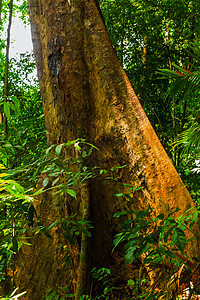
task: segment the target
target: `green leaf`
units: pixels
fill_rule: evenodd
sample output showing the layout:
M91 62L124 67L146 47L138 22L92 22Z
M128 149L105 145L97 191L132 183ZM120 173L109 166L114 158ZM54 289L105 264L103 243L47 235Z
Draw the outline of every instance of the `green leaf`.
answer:
M46 149L46 155L48 155L48 153L52 150L50 149L54 148L54 145L52 145Z
M187 242L186 240L186 236L184 232L179 228L174 228L173 231L172 237L172 241L178 248L180 250L183 252L185 248Z
M133 189L134 191L138 191L142 189L142 187L137 187Z
M113 217L116 218L118 218L123 215L126 215L128 213L125 211L120 211L122 212L115 213Z
M46 297L46 300L51 300L55 299L56 291L54 291Z
M67 193L73 197L76 198L76 192L74 190L70 189L66 189Z
M56 185L56 184L59 180L60 178L59 177L57 178L52 182L52 186Z
M58 220L55 221L46 228L47 231L51 229L53 227L58 223Z
M49 182L49 178L47 176L43 181L43 186L46 187L47 186Z
M135 284L135 282L131 279L129 279L127 285L132 286L136 285Z
M11 110L15 111L15 105L13 103L9 103L10 107L10 109L13 109Z
M83 150L82 155L83 158L87 156L87 152L85 150L84 152Z
M59 144L61 145L56 146L55 153L56 151L57 156L59 156L61 152L63 145L64 144Z
M125 255L124 258L125 264L131 264L135 258L134 251L135 253L135 248L134 250L135 246L134 248L132 246Z
M120 233L116 235L115 236L113 241L114 247L113 251L119 244L120 243L124 240L124 234L122 233Z
M194 212L192 219L190 223L189 228L191 229L193 226L197 221L199 215L199 211L195 211L197 212Z
M4 102L4 112L7 118L9 119L10 117L10 106L8 102Z
M88 156L91 155L91 154L93 150L93 148L91 147L88 153Z

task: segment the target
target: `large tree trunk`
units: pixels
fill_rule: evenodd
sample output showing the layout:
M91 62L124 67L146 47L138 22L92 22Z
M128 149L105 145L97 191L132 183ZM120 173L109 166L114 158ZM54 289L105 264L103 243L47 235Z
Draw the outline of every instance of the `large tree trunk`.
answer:
M94 164L106 169L128 165L116 174L122 183L128 183L143 188L134 193L133 208L152 206L157 212L180 207L183 212L193 205L191 198L159 141L132 88L127 76L117 58L110 41L98 6L95 0L29 0L29 8L33 41L44 111L45 120L49 143L61 143L78 138L84 138L99 148L94 158ZM36 237L31 248L22 250L25 260L23 266L21 258L21 267L18 273L18 281L21 288L28 291L27 299L43 299L45 290L60 285L69 285L74 292L77 280L76 273L79 262L79 249L75 247L72 251L74 256L72 265L67 269L62 261L62 254L58 248L62 239L61 234L55 230L54 242L43 236ZM124 267L120 264L116 254L111 254L112 246L112 237L118 228L112 217L114 212L122 210L128 207L128 202L124 199L115 197L113 185L105 185L100 181L89 183L90 211L91 219L95 228L90 244L88 266L109 266L117 272L122 272L125 281L128 267ZM40 214L49 221L54 220L56 215L61 217L67 213L67 199L63 200L62 207L55 207L52 212L49 199L41 202ZM80 208L78 203L75 209Z

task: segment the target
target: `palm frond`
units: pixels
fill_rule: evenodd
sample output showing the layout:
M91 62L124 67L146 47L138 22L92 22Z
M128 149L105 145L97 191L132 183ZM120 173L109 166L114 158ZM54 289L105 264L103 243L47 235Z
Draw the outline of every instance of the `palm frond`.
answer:
M179 99L180 103L185 101L187 99L194 99L200 96L199 92L200 90L200 71L191 72L180 67L175 64L173 64L173 65L176 70L170 70L164 69L157 72L158 74L162 74L162 79L169 79L173 80L166 94L166 99L174 99L172 98Z
M178 137L174 144L174 145L178 147L183 148L182 152L182 156L183 155L187 157L191 154L197 157L199 157L200 155L200 124L195 123L195 124L188 129L181 133Z

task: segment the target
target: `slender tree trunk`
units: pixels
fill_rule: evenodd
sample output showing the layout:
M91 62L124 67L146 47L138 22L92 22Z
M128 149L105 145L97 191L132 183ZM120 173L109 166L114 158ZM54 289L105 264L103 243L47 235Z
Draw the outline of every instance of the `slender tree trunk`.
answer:
M9 63L9 55L10 41L10 37L12 20L13 4L13 0L10 0L9 5L10 10L9 15L9 20L7 32L7 36L6 53L5 69L4 84L4 90L3 94L4 102L4 108L6 104L8 99L8 94L9 90L8 83L8 75L9 69L8 71ZM4 110L3 117L3 134L5 141L7 138L8 133L7 122L7 117Z
M2 0L0 0L0 24L1 26L1 21L2 7Z
M134 92L128 79L113 49L98 7L95 0L41 0L28 0L33 41L44 111L48 143L60 143L80 137L85 138L99 148L93 159L93 164L105 169L127 165L113 172L115 177L121 184L121 191L126 193L126 188L123 184L141 187L140 191L134 192L132 205L124 198L115 197L115 186L111 184L104 185L102 180L90 182L84 197L80 197L79 202L85 200L86 193L91 198L86 201L90 207L90 218L94 226L92 237L89 243L87 267L110 267L116 276L122 276L125 283L130 277L131 268L121 264L121 255L116 252L112 253L112 238L120 227L113 218L114 212L130 208L146 208L149 204L157 212L173 209L178 206L183 212L194 204L189 194L160 143ZM18 283L20 288L28 292L24 299L35 300L44 299L44 294L49 288L68 285L73 293L76 289L77 281L85 280L85 264L79 265L79 256L80 250L78 245L71 249L72 262L70 266L66 267L62 260L62 253L59 246L63 241L60 232L55 230L53 242L47 238L39 235L32 240L33 246L28 248L24 247L18 260ZM50 222L69 213L69 202L72 210L84 206L84 203L71 203L69 199L63 199L62 204L58 207L51 205L51 193L46 193L45 200L41 200L40 213L45 222ZM88 245L81 245L82 257L86 255L85 250ZM77 277L78 267L83 275ZM83 293L83 284L78 285ZM123 300L123 295L118 297Z
M141 82L141 88L139 94L139 99L142 106L143 106L143 105L145 101L145 88L146 72L147 65L148 53L148 40L147 36L144 36L143 43L144 43L143 50L142 58L143 72L140 82Z

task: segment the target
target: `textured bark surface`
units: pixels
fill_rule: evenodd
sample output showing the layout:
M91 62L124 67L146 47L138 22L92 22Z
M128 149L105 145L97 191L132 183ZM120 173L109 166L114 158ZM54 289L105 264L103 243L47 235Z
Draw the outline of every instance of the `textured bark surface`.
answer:
M152 206L157 212L180 207L183 212L193 205L191 198L159 141L132 88L128 79L114 52L103 22L100 11L95 0L28 0L34 48L35 53L49 143L61 143L81 137L92 143L99 148L94 158L94 164L107 169L124 165L128 166L115 172L114 176L122 183L127 183L143 188L134 194L133 208ZM74 292L76 288L76 273L79 262L79 250L78 246L73 249L73 266L66 268L62 261L62 254L58 248L62 241L59 231L55 230L53 242L44 236L39 236L33 240L33 246L28 249L22 249L22 255L25 259L23 264L19 256L19 269L17 278L20 288L28 292L24 299L35 300L43 299L45 291L52 287L69 285ZM129 267L124 267L115 254L111 254L113 236L118 229L112 217L114 213L128 207L126 199L115 197L114 187L98 181L90 184L90 214L95 228L90 246L88 266L106 266L122 274L122 279L126 281L130 272ZM53 208L48 204L50 200L46 196L45 205L43 200L40 212L47 223L67 214L67 200L63 198L63 204ZM78 210L78 202L73 208Z

